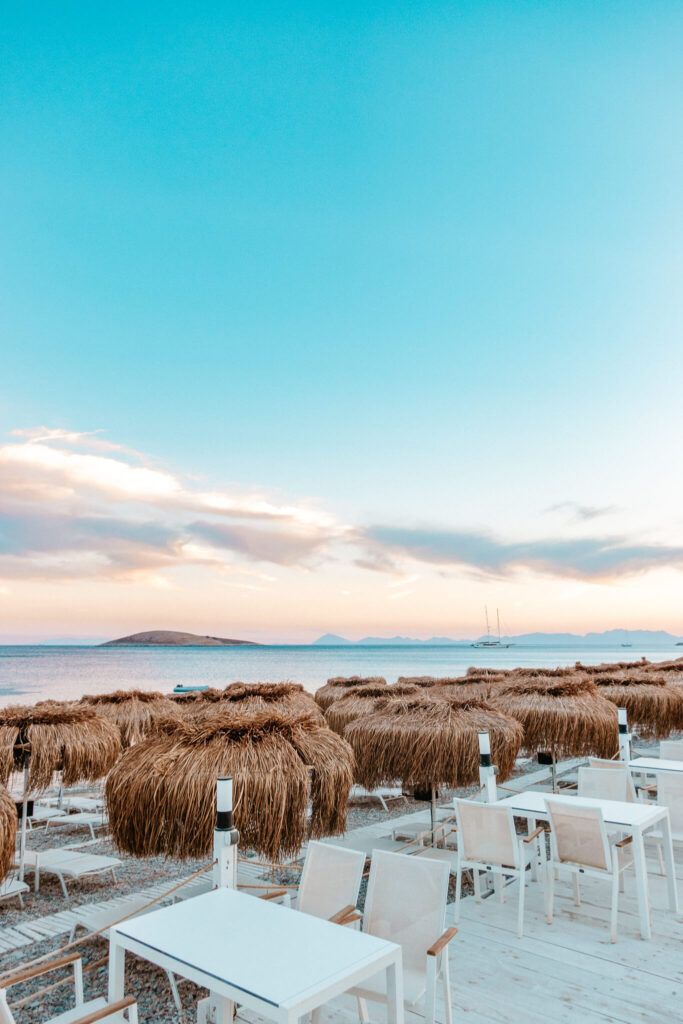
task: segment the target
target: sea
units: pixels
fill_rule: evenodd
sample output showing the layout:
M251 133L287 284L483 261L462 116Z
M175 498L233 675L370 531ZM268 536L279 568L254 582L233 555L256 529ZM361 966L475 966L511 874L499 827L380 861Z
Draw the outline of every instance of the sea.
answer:
M253 647L122 647L22 645L0 646L0 706L16 703L31 703L43 699L74 700L85 694L102 693L117 689L136 689L171 692L176 684L223 687L236 680L249 683L295 681L313 692L333 676L383 676L390 684L400 676L459 676L470 666L511 668L516 666L553 667L572 665L578 660L586 664L633 660L644 657L654 662L683 656L682 647L575 646L518 645L503 649L482 649L464 645L336 646L272 645Z

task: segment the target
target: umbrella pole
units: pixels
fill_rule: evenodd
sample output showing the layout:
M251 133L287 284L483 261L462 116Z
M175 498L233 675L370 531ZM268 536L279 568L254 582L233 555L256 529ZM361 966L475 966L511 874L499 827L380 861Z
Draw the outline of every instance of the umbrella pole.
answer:
M436 846L438 845L435 832L437 824L436 788L432 782L430 785L430 799L431 821L431 828L432 832L431 839L431 845Z
M24 866L26 846L27 816L28 790L28 780L29 768L27 764L24 769L24 782L22 804L22 818L20 842L19 881L24 881Z
M557 792L557 783L556 760L555 748L553 745L552 752L552 790L554 793Z

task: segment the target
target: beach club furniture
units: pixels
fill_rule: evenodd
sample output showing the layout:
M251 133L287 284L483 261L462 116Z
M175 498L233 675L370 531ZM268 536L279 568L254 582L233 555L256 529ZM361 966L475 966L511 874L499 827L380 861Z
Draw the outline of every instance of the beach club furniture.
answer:
M123 998L114 1004L108 1003L104 996L84 1002L82 974L82 961L79 954L71 953L51 962L23 970L19 970L5 980L0 988L0 1024L18 1024L8 1004L7 990L15 985L47 974L55 970L72 965L74 973L73 979L76 1005L71 1009L51 1018L44 1020L43 1024L94 1024L99 1021L116 1016L117 1024L124 1021L123 1012L127 1011L129 1024L137 1024L137 1004L135 998L131 996Z
M622 760L612 760L593 757L589 757L588 762L588 768L598 770L611 771L617 774L622 773L626 775L626 794L625 799L629 801L638 799L635 785L627 762Z
M625 762L621 770L614 770L591 767L579 767L578 772L578 797L599 798L625 802L632 799L632 780Z
M458 931L454 928L444 929L449 877L448 864L379 851L373 854L363 917L363 935L396 941L402 949L404 995L405 1007L413 1012L424 999L424 1017L427 1024L435 1023L437 981L442 982L446 1024L451 1024L452 1019L447 945ZM360 1021L369 1022L367 1002L385 1003L394 994L388 991L385 976L376 973L349 990L357 997Z
M77 812L72 814L66 813L62 813L58 816L53 816L49 817L46 823L46 832L51 826L55 827L62 826L70 828L85 827L89 829L92 839L95 839L95 827L108 826L108 820L103 813Z
M121 861L114 857L78 852L68 848L57 848L39 851L27 850L25 854L25 869L34 869L34 891L39 892L41 873L53 874L58 877L64 896L68 897L65 878L76 880L109 872L116 883L115 869L121 866Z
M17 869L14 866L0 883L0 903L15 898L19 899L20 906L23 910L23 895L29 891L29 886L23 881L19 881Z
M356 907L366 858L364 853L325 843L311 841L308 845L297 896L293 906L298 910L328 920L344 908L350 906Z
M666 740L659 743L659 756L661 759L674 760L683 762L683 740Z
M636 802L625 802L560 795L553 795L552 799L555 804L567 802L573 806L599 808L602 812L606 828L632 837L633 841L629 849L632 856L635 871L641 935L643 939L651 939L651 930L646 861L644 847L644 838L654 829L661 831L663 856L666 875L669 910L678 913L678 900L669 813L666 808L652 803ZM549 821L549 815L546 804L547 795L536 791L523 791L498 802L498 806L509 806L515 816L526 817L532 828L539 821Z
M609 840L601 807L591 807L575 802L557 803L549 798L546 802L551 825L551 856L547 864L547 921L553 923L555 871L568 871L572 874L574 886L574 906L580 906L579 875L611 879L611 917L610 934L612 943L617 941L618 892L623 871L634 862L625 849L633 843L633 836Z
M130 952L210 990L218 1011L216 1024L232 1024L231 1003L235 1002L278 1024L298 1024L299 1018L382 971L387 974L388 1024L404 1024L401 948L395 941L363 933L264 900L256 899L230 888L221 887L210 892L125 922L110 929L109 998L113 1003L123 995L125 952Z
M526 836L516 835L512 810L497 803L487 804L471 800L456 799L454 803L458 828L458 836L455 920L459 921L462 881L462 871L472 870L476 903L481 903L480 871L493 872L500 901L504 901L503 876L519 879L518 927L518 937L523 938L524 901L527 869L545 860L544 845L538 841L544 831L542 826L537 827Z
M362 798L373 798L378 800L384 811L388 813L389 809L387 804L387 800L402 800L407 804L408 800L401 787L385 787L369 790L359 785L354 785L351 790L349 797L350 800Z

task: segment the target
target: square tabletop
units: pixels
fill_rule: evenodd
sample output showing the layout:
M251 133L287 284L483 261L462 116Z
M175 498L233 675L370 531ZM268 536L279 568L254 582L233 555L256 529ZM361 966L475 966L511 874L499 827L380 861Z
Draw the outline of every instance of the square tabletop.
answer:
M615 801L595 798L587 798L535 791L526 791L497 802L500 806L510 806L514 813L525 815L548 816L546 800L562 803L570 803L574 806L580 806L601 809L606 824L642 828L654 823L662 814L663 808L650 804Z
M210 892L125 922L112 930L112 939L134 952L155 962L154 952L177 961L177 974L183 975L183 965L276 1007L285 1008L297 1005L324 985L331 985L385 957L395 957L400 948L394 943L227 888L219 888Z
M629 766L632 770L641 771L652 773L661 772L683 772L683 761L672 760L649 757L640 757L630 761Z

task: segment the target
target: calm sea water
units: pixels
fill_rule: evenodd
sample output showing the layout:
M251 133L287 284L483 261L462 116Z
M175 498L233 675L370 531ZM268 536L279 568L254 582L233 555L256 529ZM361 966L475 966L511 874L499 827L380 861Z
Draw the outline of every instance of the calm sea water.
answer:
M20 701L31 702L44 698L75 699L84 694L131 688L170 692L176 684L224 686L233 681L256 682L296 681L312 692L332 676L379 675L392 682L400 675L461 675L470 665L495 667L534 666L552 667L573 664L577 659L589 664L605 661L633 660L644 656L653 662L683 656L683 648L598 647L520 646L495 651L462 646L409 646L361 647L279 646L220 648L104 648L85 646L0 646L0 706Z

